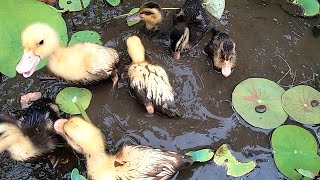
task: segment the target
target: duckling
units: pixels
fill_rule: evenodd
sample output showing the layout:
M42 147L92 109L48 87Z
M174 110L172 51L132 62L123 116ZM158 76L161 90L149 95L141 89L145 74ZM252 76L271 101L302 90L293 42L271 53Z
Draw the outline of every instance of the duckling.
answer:
M236 46L234 42L229 36L227 33L221 32L213 28L212 31L212 38L208 44L206 45L204 50L207 55L212 59L214 67L215 70L220 71L221 71L224 76L227 77L230 75L236 63L236 52L235 48Z
M104 137L100 129L78 117L73 117L68 120L62 119L55 122L54 127L58 134L64 137L70 146L76 151L84 155L86 158L87 173L90 179L95 180L141 179L169 179L176 172L192 165L193 162L191 157L172 152L140 145L136 146L125 145L114 155L108 154L104 151L106 150Z
M180 59L180 53L184 50L191 48L198 44L201 39L202 39L209 28L209 20L207 15L200 1L201 0L186 0L184 4L179 11L175 14L173 22L174 22L174 27L170 35L170 44L173 58L177 60Z
M132 61L132 62L128 70L128 74L130 82L130 86L138 100L143 103L147 111L148 115L152 116L154 113L154 109L161 113L170 117L181 116L175 105L173 90L166 72L161 66L151 64L146 61L145 54L145 50L143 45L139 37L135 36L132 36L127 39L126 45L127 44L128 53Z
M162 21L162 18L161 7L158 3L154 2L147 2L143 4L142 5L140 8L138 13L127 18L127 20L132 21L136 21L143 20L146 24L146 29L150 31L158 31L159 29L159 25Z
M90 42L76 44L68 47L62 47L59 42L59 37L53 28L46 24L40 23L36 23L30 25L23 30L22 35L22 44L24 49L24 53L22 58L16 67L17 72L21 74L25 77L30 77L34 72L41 59L48 58L47 66L53 74L66 80L74 82L87 83L104 79L111 76L113 81L113 86L115 86L118 80L118 75L114 66L120 61L116 50L112 48L107 48Z
M53 126L55 121L59 119L59 111L57 105L53 103L52 99L45 98L41 98L31 103L28 108L17 111L16 118L8 115L0 114L0 152L8 151L12 159L19 161L31 160L40 156L48 153L53 151L57 146L59 142L58 136L55 132ZM26 98L21 97L27 102L27 98L33 99L34 95L28 93Z

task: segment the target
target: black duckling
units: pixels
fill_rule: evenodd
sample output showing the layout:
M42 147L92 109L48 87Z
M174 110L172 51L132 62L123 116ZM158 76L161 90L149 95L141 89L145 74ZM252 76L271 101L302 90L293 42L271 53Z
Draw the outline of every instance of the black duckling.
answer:
M131 180L154 179L165 180L169 178L178 171L191 166L193 162L191 157L173 152L162 150L140 145L136 146L124 145L115 155L109 154L105 152L105 142L104 137L100 129L78 117L73 117L68 120L62 119L55 122L54 127L57 132L67 140L68 144L78 152L84 155L86 159L87 172L89 179L96 180L124 180L133 179Z
M147 2L143 4L142 5L138 13L128 18L129 21L136 21L143 20L146 24L146 29L150 31L158 31L159 29L159 25L162 21L162 18L161 7L158 3L154 2Z
M183 50L191 48L198 44L198 42L202 39L209 28L209 20L207 15L200 1L201 0L186 0L184 4L179 11L175 14L174 19L174 28L171 33L170 38L171 49L173 58L177 60L180 59L180 54Z
M16 111L16 117L12 117L7 115L1 114L0 117L0 152L8 151L12 159L19 161L31 160L47 153L52 152L56 148L58 141L58 136L55 132L53 127L54 123L59 117L59 111L57 105L53 103L51 99L46 98L42 98L33 102L28 108Z
M181 116L176 107L174 98L173 89L169 81L166 71L160 66L151 64L145 60L145 50L143 45L139 37L135 36L132 36L127 39L126 45L127 44L128 53L132 61L132 63L128 70L128 74L130 82L130 85L134 92L137 99L141 101L144 105L149 115L154 115L154 109L163 114L170 117Z
M212 38L208 44L206 45L204 50L207 55L212 59L214 65L214 69L221 72L226 77L228 77L231 73L236 63L236 52L235 48L236 46L234 42L229 36L227 33L221 32L213 28L212 31Z

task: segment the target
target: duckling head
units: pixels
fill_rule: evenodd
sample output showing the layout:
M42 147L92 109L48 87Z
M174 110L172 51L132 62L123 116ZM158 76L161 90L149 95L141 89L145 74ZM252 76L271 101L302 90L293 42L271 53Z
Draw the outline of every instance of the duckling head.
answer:
M146 28L149 30L157 30L158 26L162 21L162 19L161 8L159 4L154 2L145 2L140 8L139 12L133 15L128 18L129 21L136 21L143 20L145 23L146 21Z
M184 49L188 48L189 44L189 28L185 26L178 25L176 26L175 26L170 35L170 44L172 53L172 57L177 60L181 59L180 58L180 54Z
M57 120L54 124L54 128L58 134L60 134L68 143L73 149L79 153L84 154L84 155L89 154L104 153L105 149L104 137L99 129L92 124L86 121L79 117L73 117L68 120L66 119L61 119Z
M20 61L16 67L17 72L25 77L30 77L34 72L41 59L43 59L51 55L56 49L60 47L59 38L56 32L49 26L45 24L40 23L36 23L28 26L24 29L21 35L22 45L24 49L24 53Z
M144 62L145 62L145 50L143 45L139 37L137 36L129 36L126 42L128 53L132 61L132 63L137 64Z
M217 51L216 57L214 58L215 60L215 66L222 69L221 70L222 74L226 77L227 77L231 74L232 70L232 69L235 65L236 61L236 55L235 44L233 41L229 40L228 40L220 43L220 46Z

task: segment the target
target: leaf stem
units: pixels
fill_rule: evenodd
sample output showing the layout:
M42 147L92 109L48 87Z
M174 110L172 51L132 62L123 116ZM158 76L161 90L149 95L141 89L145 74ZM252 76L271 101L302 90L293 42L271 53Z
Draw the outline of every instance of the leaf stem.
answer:
M81 104L77 102L76 97L74 97L72 101L73 101L73 102L77 107L83 117L87 122L92 123L92 122L84 109Z

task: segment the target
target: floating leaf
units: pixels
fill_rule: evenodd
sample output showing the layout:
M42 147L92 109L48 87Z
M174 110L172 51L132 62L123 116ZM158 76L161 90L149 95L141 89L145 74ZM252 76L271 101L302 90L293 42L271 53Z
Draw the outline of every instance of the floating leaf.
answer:
M93 31L85 30L87 31L80 31L73 34L69 43L69 46L72 45L79 43L89 42L101 45L102 43L100 39L101 39L100 35L97 32Z
M276 165L280 171L280 172L291 179L295 179L299 180L302 176L294 169L302 169L307 170L311 172L319 172L320 168L320 157L317 153L318 147L316 140L310 132L300 127L292 125L284 125L279 127L273 132L271 140L274 154L274 158Z
M107 1L110 5L114 7L119 5L121 1L119 0L107 0Z
M301 123L308 124L316 124L320 123L320 92L309 86L304 85L300 85L286 91L283 95L282 98L282 105L284 109L292 118Z
M140 8L133 8L129 11L128 16L129 16L132 16L139 12ZM127 17L127 24L128 26L132 26L140 22L140 20L136 20L132 21L129 20L131 18L129 17L129 19Z
M213 16L218 19L220 19L222 17L225 7L225 0L203 0L203 5L206 10Z
M220 147L219 147L214 156L214 161L217 165L222 166L226 166L227 170L227 174L234 177L239 177L246 174L250 172L255 168L256 164L254 161L250 161L248 162L242 163L236 160L236 159L231 153L229 149L227 144L225 144Z
M317 177L317 173L313 173L307 170L303 169L295 169L296 171L305 177L312 178L313 179L316 175Z
M267 129L275 128L279 126L284 123L288 116L282 107L281 100L281 96L286 91L277 84L269 80L261 78L249 78L236 86L233 92L232 97L232 102L236 111L240 114L245 121L254 126Z
M65 10L66 11L79 11L84 9L90 4L90 0L63 0L59 0L59 6ZM82 1L82 3L80 2ZM83 4L83 8L82 6Z
M293 3L298 5L303 8L304 12L304 16L313 16L319 13L319 10L320 6L318 0L294 0Z
M214 154L212 150L210 149L200 149L202 150L194 151L190 151L185 155L191 156L194 162L204 162L208 161L212 158Z
M76 168L74 168L71 173L71 180L87 180L85 177L80 174L78 169Z
M80 111L74 102L74 97L76 97L76 101L85 109L88 108L89 105L92 98L92 93L87 89L83 88L71 87L67 87L60 91L56 97L55 101L59 106L60 110L61 110L64 112L72 114L80 114Z
M14 77L16 74L16 66L18 62L21 58L23 53L23 48L21 44L21 33L25 27L35 22L40 22L48 24L56 30L60 36L61 42L64 45L66 45L68 40L66 24L60 13L58 13L51 8L47 5L38 1L34 0L0 0L0 8L1 6L0 15L0 47L1 51L0 56L0 72L10 77ZM37 69L39 69L45 66L46 61L41 61Z

